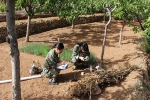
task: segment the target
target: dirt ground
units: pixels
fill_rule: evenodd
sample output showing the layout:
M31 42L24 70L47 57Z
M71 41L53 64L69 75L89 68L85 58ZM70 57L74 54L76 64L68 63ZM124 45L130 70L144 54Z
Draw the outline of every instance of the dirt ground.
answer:
M121 46L119 43L119 34L121 26L121 21L112 21L108 29L107 39L105 49L104 58L104 62L109 68L118 69L127 67L132 66L137 66L144 69L146 67L145 62L144 52L140 51L139 46L139 39L141 38L141 34L135 34L129 26L125 26L123 33L123 40ZM63 42L66 48L72 49L74 45L78 42L86 41L89 45L89 50L93 53L99 58L101 57L102 46L103 40L104 28L105 24L100 22L76 25L73 33L70 26L69 27L59 28L51 30L38 34L30 36L30 42L47 43L46 41L55 40L60 37L60 41ZM59 78L59 85L48 85L47 83L49 79L45 78L40 78L23 81L21 81L21 92L22 100L72 100L76 100L81 98L69 98L65 97L65 93L64 92L71 82L70 81L75 74L79 75L82 70L78 70L72 71L71 65L69 68L61 71ZM92 96L92 100L130 100L134 94L134 86L141 84L143 77L140 70L137 71L132 71L121 83L105 87L100 95ZM11 79L11 65L9 52L10 50L8 43L0 43L0 53L1 51L0 58L0 80L4 80ZM44 63L45 57L20 52L20 67L21 77L25 77L30 76L29 70L33 60L38 60L42 66ZM12 100L12 83L6 83L4 84L0 84L0 100ZM18 44L20 48L25 42L25 37L18 39ZM88 100L88 97L85 97L84 100ZM52 44L51 42L47 44Z

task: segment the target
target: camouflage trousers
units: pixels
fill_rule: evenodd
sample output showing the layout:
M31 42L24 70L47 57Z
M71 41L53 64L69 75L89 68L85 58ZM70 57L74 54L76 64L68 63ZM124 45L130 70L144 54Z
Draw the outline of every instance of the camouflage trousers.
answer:
M56 82L56 79L60 72L60 70L58 69L52 69L48 70L44 68L43 67L42 75L43 75L47 78L51 79L53 81L51 82Z
M84 68L89 67L89 62L87 61L76 60L72 59L74 61L72 61L75 66L80 68Z

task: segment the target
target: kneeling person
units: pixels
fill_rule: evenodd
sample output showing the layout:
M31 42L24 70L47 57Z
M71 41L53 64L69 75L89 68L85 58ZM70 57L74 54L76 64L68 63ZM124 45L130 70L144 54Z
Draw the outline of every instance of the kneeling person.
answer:
M90 54L88 46L89 45L85 42L80 42L82 43L78 43L74 46L71 60L74 64L73 69L73 70L78 68L79 67L84 68L89 67L89 62Z
M61 69L57 69L57 64L61 62L62 63L63 64L65 63L60 61L60 57L59 59L58 54L62 53L63 49L64 49L64 45L60 42L59 42L55 44L54 44L52 48L50 50L46 56L45 60L45 64L43 66L42 76L43 74L45 77L50 79L49 82L49 84L56 85L58 84L56 79L57 79L58 74L59 76L60 70Z

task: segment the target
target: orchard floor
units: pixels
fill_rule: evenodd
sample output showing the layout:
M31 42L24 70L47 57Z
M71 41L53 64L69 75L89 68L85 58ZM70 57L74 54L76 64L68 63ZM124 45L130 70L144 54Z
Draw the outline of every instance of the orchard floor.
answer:
M118 21L112 21L108 29L107 37L104 55L104 63L111 68L115 69L119 69L125 67L133 66L137 66L143 69L146 68L144 53L139 48L139 41L141 37L141 34L135 34L129 26L125 26L123 33L123 37L121 46L119 43L119 34L122 22ZM47 31L39 34L29 36L30 42L34 42L43 43L54 44L46 41L57 40L59 37L61 42L63 42L66 48L72 49L74 45L78 42L86 41L89 45L89 50L96 55L99 59L101 56L102 47L104 31L105 24L100 22L76 25L73 33L70 26L69 27L59 28ZM40 78L23 81L21 81L21 94L22 100L76 100L81 99L75 97L69 98L65 97L65 89L70 85L70 81L73 77L75 73L79 75L82 70L78 70L72 71L71 65L69 68L61 71L59 78L59 85L47 85L48 79L46 78ZM135 97L135 86L141 84L142 80L143 80L142 71L137 70L131 72L121 83L105 87L100 95L92 96L92 100L131 100L134 95ZM11 79L12 73L9 51L10 51L9 45L5 42L6 43L0 43L0 80L4 80ZM42 66L44 63L45 57L20 52L20 67L21 77L25 77L30 76L29 70L33 60L38 60ZM12 83L6 83L4 84L0 84L0 100L12 100ZM25 37L18 39L18 44L20 48L25 42ZM88 100L88 97L84 97L83 100Z

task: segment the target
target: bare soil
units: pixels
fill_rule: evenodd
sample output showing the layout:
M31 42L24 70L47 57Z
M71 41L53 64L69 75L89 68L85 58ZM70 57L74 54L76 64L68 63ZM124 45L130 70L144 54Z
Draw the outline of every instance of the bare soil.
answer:
M124 68L132 66L137 66L143 69L146 68L145 61L144 52L137 48L139 47L139 39L141 38L141 34L135 34L129 26L125 26L123 33L123 40L121 46L119 43L119 34L121 27L122 22L113 20L108 28L107 40L106 43L104 57L104 63L110 68L117 69ZM99 58L101 57L102 46L104 35L104 30L105 24L101 22L96 22L92 23L76 25L73 33L70 26L69 27L59 28L51 30L30 36L30 42L34 42L43 43L54 44L46 41L56 40L60 37L60 41L64 43L66 49L67 48L72 49L74 45L78 42L86 41L89 45L89 50L93 53ZM82 70L78 70L72 71L71 64L68 69L61 71L59 78L59 85L48 85L47 83L49 79L45 78L40 78L23 81L21 81L21 90L22 100L70 100L70 99L74 100L81 99L75 97L67 99L68 98L64 96L64 92L70 84L70 80L73 78L74 74L78 74L80 76ZM107 86L103 89L101 94L96 96L92 96L92 100L131 100L134 93L134 88L137 84L141 84L142 80L143 80L143 76L141 71L132 71L121 83L113 85ZM10 58L10 49L9 44L5 42L0 44L0 53L1 51L0 58L0 80L4 80L11 79L12 73ZM29 70L33 60L38 60L42 66L44 63L45 57L20 52L20 67L21 77L25 77L30 76ZM12 83L6 83L4 84L0 84L0 100L12 100ZM18 39L18 46L21 47L25 42L25 37ZM88 97L85 97L84 100L88 100Z

